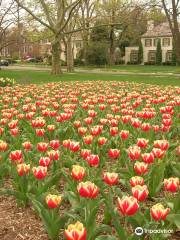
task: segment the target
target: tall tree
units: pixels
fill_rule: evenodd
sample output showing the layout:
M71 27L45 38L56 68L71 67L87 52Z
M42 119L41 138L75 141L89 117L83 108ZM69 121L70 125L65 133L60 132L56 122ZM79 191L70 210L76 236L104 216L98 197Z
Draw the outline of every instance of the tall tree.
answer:
M156 54L156 63L157 65L161 65L162 63L162 51L160 38L157 43Z
M177 64L179 64L180 66L180 28L179 24L180 10L180 0L171 0L167 1L165 0L161 0L162 4L163 7L167 18L169 23L170 28L172 33L174 43L175 51L176 49L176 54Z
M10 28L15 22L16 21L15 18L16 9L14 9L14 1L12 0L8 2L4 0L0 0L0 52L7 47L12 44L14 44L14 39L8 39L7 36L9 34L9 30Z
M64 31L74 12L82 0L69 1L67 0L56 0L52 1L48 0L35 0L33 1L33 5L31 0L24 2L26 1L20 0L15 0L21 8L25 10L27 12L37 21L43 26L47 28L51 31L53 37L51 42L52 48L52 74L58 74L62 73L60 57L62 51L61 47L61 43L63 39L64 35Z

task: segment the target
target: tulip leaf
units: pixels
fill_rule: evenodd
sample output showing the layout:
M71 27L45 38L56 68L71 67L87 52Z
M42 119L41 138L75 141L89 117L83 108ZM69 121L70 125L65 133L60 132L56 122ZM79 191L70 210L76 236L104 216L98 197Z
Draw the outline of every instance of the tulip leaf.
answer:
M180 214L169 214L166 219L171 222L173 223L178 227L176 228L180 228Z
M159 165L155 164L153 165L152 170L150 174L148 186L150 196L153 197L154 197L156 193L160 190L164 176L164 174L166 163L164 162L160 163Z

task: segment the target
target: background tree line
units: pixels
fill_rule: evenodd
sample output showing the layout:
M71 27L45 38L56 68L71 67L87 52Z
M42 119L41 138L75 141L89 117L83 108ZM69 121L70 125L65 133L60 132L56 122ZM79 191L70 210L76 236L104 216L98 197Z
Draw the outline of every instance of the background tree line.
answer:
M51 41L52 53L52 74L58 74L62 73L61 66L61 61L60 57L62 52L65 51L68 71L73 71L74 66L73 47L73 36L78 33L81 37L83 45L76 62L87 64L103 65L106 64L113 65L120 62L125 53L125 47L132 45L139 45L141 50L139 52L139 63L141 63L142 56L142 52L140 40L141 35L146 32L148 19L152 19L156 25L167 20L172 32L177 62L180 63L180 31L178 22L180 11L180 0L165 1L165 0L134 1L126 0L73 0L12 0L7 2L6 0L0 0L0 51L3 47L5 32L10 30L13 26L15 30L15 38L5 44L14 44L13 40L20 45L21 33L20 28L24 28L29 29L28 38L32 41L36 41L47 38ZM64 43L65 49L62 49L62 43Z

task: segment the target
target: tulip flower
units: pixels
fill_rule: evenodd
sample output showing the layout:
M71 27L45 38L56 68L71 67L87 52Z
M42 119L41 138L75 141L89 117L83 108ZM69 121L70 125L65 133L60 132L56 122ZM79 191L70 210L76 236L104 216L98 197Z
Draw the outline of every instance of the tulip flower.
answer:
M98 155L90 154L92 155L89 155L86 159L89 165L89 166L94 167L98 167L99 166L99 162L100 160Z
M0 151L6 151L8 147L7 143L2 140L0 140Z
M110 135L113 136L117 135L118 133L118 127L110 127Z
M83 225L82 223L78 222L74 223L76 224L70 224L66 230L65 230L64 234L67 240L86 240L86 234L87 236L86 230Z
M23 164L25 163L21 164L18 164L16 170L17 168L18 175L21 176L28 174L30 170L30 165L28 164Z
M78 142L72 141L71 140L70 145L69 147L72 152L76 152L79 151L80 147L80 143Z
M165 151L169 148L169 144L167 140L158 140L154 141L154 147L157 148L162 149L160 150Z
M54 151L56 150L51 150L47 152L47 156L52 160L56 160L55 161L59 160L60 155L59 150Z
M49 145L50 145L51 148L56 151L57 150L59 149L60 144L59 140L51 140Z
M12 151L9 156L12 161L22 161L22 159L23 155L21 150L14 150L16 151Z
M128 149L128 155L132 162L133 161L139 159L141 155L141 151L140 147L136 146L130 146Z
M160 159L164 157L165 153L166 152L158 148L153 148L152 150L152 154L153 153L155 158L159 158Z
M129 131L125 130L121 130L120 135L122 139L123 140L127 139L129 136Z
M87 149L81 149L81 156L84 160L85 159L89 156L91 155L91 150Z
M57 195L53 195L49 194L46 196L46 202L49 208L53 209L58 207L62 200L61 196Z
M28 140L27 142L23 142L22 144L23 148L27 150L27 151L32 149L32 145Z
M48 157L41 157L39 161L39 165L44 167L48 167L50 165L51 159Z
M17 128L12 128L14 129L10 129L10 132L11 136L15 136L14 137L18 135L19 131L19 129Z
M86 182L80 182L77 187L77 189L81 197L88 198L96 198L99 192L99 191L98 187L93 183L88 181Z
M179 178L175 177L175 178L172 177L168 179L164 179L164 189L171 192L177 192L180 186L180 183Z
M91 144L93 140L93 136L92 135L88 135L88 136L83 137L83 140L85 144L90 145Z
M147 164L143 162L139 162L137 161L134 166L134 169L136 173L140 175L145 174L148 170L148 164Z
M103 174L103 180L106 184L111 185L109 186L116 185L118 183L119 177L117 173L114 173L106 172L104 173Z
M82 136L86 134L87 132L87 128L83 127L79 127L78 129L78 133Z
M139 208L139 205L136 198L132 196L128 197L129 196L124 196L120 199L119 197L117 200L117 209L125 216L130 216L135 214Z
M151 209L150 210L151 217L156 221L165 220L170 211L170 208L164 208L164 206L160 203L156 203L158 204L153 205Z
M37 150L41 152L45 152L46 151L48 147L48 143L44 142L40 142L38 143L37 144Z
M141 202L142 201L144 201L147 197L149 193L149 192L146 185L140 186L142 185L136 185L136 186L132 188L132 194L137 200Z
M99 137L101 138L98 138L98 143L100 146L105 144L107 142L107 138L103 137Z
M147 153L141 154L142 159L145 163L149 164L154 162L154 155L151 151L151 153Z
M140 138L138 138L137 141L137 146L141 148L146 148L149 141L148 139Z
M36 178L40 180L45 178L47 174L47 167L39 166L37 167L33 167L32 170L35 177Z
M69 139L65 140L63 140L62 144L64 148L69 148L70 146L71 140Z
M120 155L120 150L118 149L109 149L108 153L109 157L115 159L119 157Z
M72 178L75 180L81 181L84 177L85 175L85 169L82 167L78 165L73 165L71 173Z
M140 186L144 185L144 179L140 176L135 176L131 178L130 181L131 186L134 187L137 185L142 185Z

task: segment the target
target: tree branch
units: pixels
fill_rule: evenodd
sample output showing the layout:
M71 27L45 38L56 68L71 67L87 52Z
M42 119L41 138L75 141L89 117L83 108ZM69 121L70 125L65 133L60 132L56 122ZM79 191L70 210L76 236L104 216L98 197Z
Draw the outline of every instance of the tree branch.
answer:
M43 9L48 21L50 26L54 29L54 24L50 16L48 7L47 6L44 0L40 0L40 2L42 6Z
M67 32L64 33L65 35L70 34L77 32L83 31L84 30L88 30L100 27L109 26L120 26L123 24L119 23L109 23L107 24L102 24L90 27L85 28L81 28L77 29Z
M51 30L51 31L55 33L55 32L54 28L53 28L45 22L38 17L28 8L21 3L20 4L19 0L15 0L16 3L20 5L19 6L27 12L36 20L44 26Z

